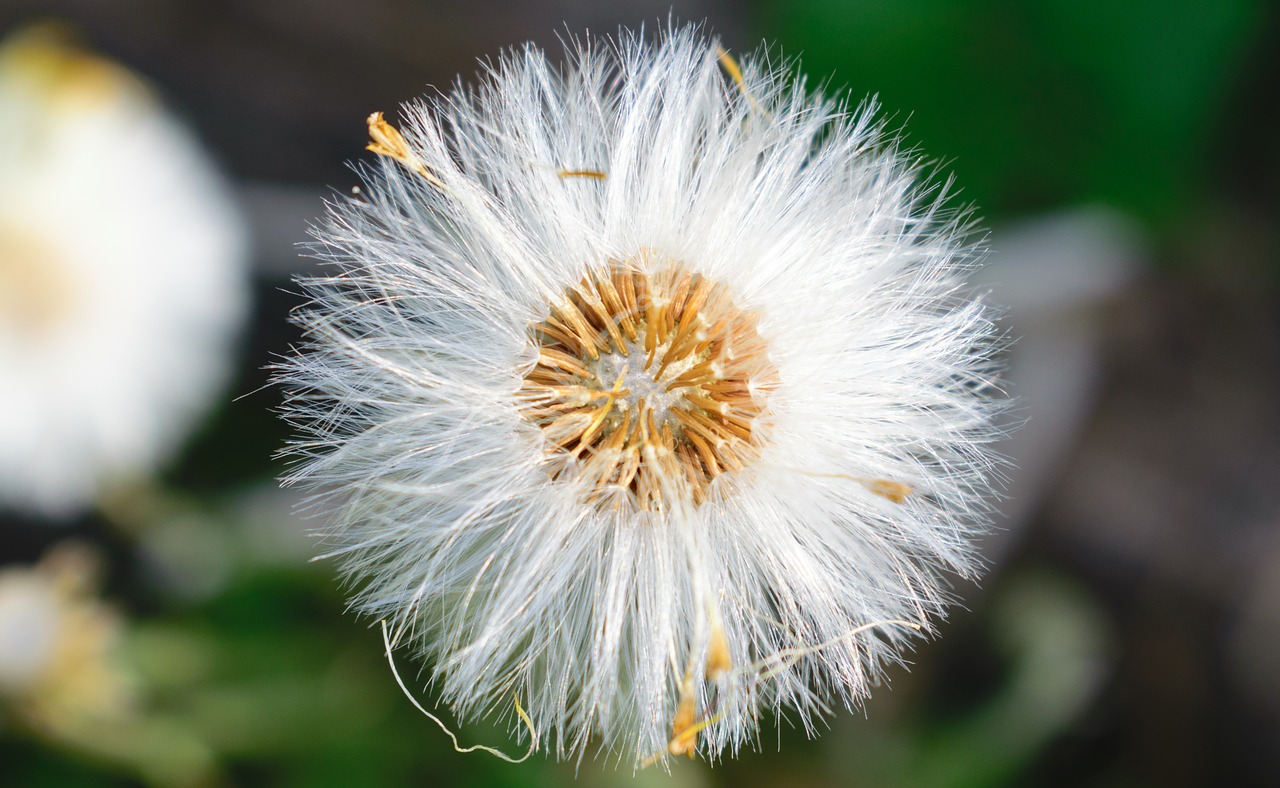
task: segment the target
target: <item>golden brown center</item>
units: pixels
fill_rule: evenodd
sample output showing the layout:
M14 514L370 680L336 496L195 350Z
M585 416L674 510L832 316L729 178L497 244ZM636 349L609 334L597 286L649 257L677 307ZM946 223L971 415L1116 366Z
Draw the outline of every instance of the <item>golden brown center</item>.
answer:
M777 372L768 360L767 345L756 329L757 316L736 307L726 286L674 264L651 272L632 265L616 263L592 272L553 304L548 319L531 326L531 338L538 350L538 361L525 378L519 394L523 415L542 428L553 452L568 462L553 468L553 474L573 473L590 483L593 499L616 506L628 501L639 510L661 509L677 501L702 502L712 481L722 473L738 470L754 458L758 450L757 419L766 409L768 394L777 387Z
M33 337L49 331L67 314L71 305L71 289L68 274L58 257L43 240L11 224L0 222L0 329L6 328L25 337Z

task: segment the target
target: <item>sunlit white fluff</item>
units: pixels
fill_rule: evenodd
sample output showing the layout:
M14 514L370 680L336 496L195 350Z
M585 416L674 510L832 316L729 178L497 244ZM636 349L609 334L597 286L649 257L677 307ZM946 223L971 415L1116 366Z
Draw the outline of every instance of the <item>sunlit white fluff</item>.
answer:
M0 49L0 509L17 509L55 517L72 515L91 505L110 485L150 473L178 447L222 388L228 369L230 345L245 311L245 236L222 182L191 135L166 112L149 89L122 67L72 47L50 29L34 28L12 35Z
M647 43L641 36L573 43L563 69L530 46L501 58L475 87L402 109L410 153L381 159L357 196L336 199L319 232L318 254L337 269L303 284L311 299L296 315L310 341L279 373L290 394L285 413L306 435L292 448L299 465L289 480L312 486L331 519L322 534L353 585L358 610L387 620L426 656L430 676L448 707L463 720L495 714L516 724L513 695L561 758L599 749L636 764L667 752L687 687L693 687L700 753L714 758L750 740L761 719L786 710L806 727L832 706L853 706L906 645L913 630L887 621L906 619L928 628L943 606L939 573L976 569L969 539L982 527L991 468L990 314L959 282L974 257L958 220L945 218L913 159L899 151L872 113L813 96L766 60L745 59L740 85L712 41L686 27ZM725 481L710 500L657 512L605 508L585 500L578 483L550 475L547 440L520 412L516 394L534 359L529 327L548 316L549 304L595 265L655 254L731 286L738 305L756 312L778 377L757 459ZM722 631L732 668L708 677L707 658ZM878 479L912 490L900 503L875 490Z

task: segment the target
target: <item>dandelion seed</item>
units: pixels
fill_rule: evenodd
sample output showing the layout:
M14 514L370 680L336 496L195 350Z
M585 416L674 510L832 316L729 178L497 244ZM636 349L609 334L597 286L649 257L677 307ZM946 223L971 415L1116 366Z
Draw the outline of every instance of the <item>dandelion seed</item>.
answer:
M378 114L370 124L377 161L354 196L334 198L316 252L337 271L303 282L312 300L295 316L310 340L278 373L288 391L287 416L305 433L291 448L300 465L287 480L314 487L313 505L331 517L322 534L355 588L354 605L389 625L425 658L444 704L461 720L502 714L516 735L569 759L597 749L638 766L680 755L722 757L749 741L764 718L791 709L806 728L832 704L853 705L944 608L943 572L974 573L971 537L984 526L991 471L993 332L988 307L967 295L960 279L974 261L963 217L949 216L911 158L899 152L868 105L857 110L814 96L760 59L735 60L696 30L685 27L649 43L637 35L575 44L562 71L531 46L501 58L477 88L402 109L399 130Z

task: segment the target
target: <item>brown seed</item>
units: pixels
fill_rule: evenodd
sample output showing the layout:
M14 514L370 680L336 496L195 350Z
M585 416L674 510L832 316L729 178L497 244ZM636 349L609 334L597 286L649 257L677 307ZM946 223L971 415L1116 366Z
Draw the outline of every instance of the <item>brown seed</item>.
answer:
M638 510L661 509L678 501L701 504L713 479L744 466L756 455L761 438L756 421L767 409L767 394L777 388L778 374L768 359L767 344L756 330L757 316L736 306L726 285L646 253L637 260L592 271L550 306L548 318L531 326L529 336L537 351L536 365L527 373L517 401L525 417L547 433L549 453L567 452L572 464L554 463L556 476L575 466L594 499L617 507L620 493Z

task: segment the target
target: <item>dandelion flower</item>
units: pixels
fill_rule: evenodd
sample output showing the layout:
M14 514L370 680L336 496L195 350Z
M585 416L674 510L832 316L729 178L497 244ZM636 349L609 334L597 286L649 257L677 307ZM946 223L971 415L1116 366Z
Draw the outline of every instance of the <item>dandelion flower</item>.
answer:
M302 429L292 481L310 485L330 520L323 533L355 588L354 606L389 623L395 642L416 645L445 704L462 720L498 714L569 759L594 749L637 764L681 754L721 757L750 742L763 717L786 714L807 727L834 705L852 706L944 608L941 577L976 569L969 538L983 526L991 469L991 313L959 281L975 258L961 217L946 214L912 158L898 150L869 105L855 110L816 96L763 59L738 63L695 29L685 27L648 42L638 35L573 45L560 69L532 45L501 58L474 88L403 108L403 133L377 113L368 120L378 162L355 195L332 203L316 251L336 271L303 283L311 299L296 315L310 339L280 370L288 417Z
M226 372L230 339L245 310L244 235L219 179L189 134L164 112L149 90L121 67L71 47L49 28L33 28L11 36L0 48L0 380L0 506L55 517L73 514L91 504L110 483L151 472L176 446L219 389Z

